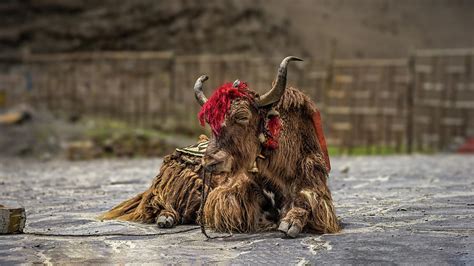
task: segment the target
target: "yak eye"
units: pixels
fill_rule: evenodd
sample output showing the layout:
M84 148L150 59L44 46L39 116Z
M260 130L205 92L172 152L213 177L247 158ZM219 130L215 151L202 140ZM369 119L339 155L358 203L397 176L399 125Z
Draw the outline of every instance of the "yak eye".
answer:
M237 111L234 116L236 123L243 125L247 125L249 123L250 119L250 114L249 112L245 110L240 110L242 111Z
M237 123L243 125L248 125L249 123L249 119L247 118L243 118L245 119L240 119L236 120Z

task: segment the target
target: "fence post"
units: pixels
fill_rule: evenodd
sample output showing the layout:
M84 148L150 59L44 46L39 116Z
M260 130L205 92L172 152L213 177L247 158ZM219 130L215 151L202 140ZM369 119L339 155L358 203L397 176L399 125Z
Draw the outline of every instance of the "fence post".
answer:
M413 51L408 58L408 74L409 78L407 86L406 101L406 137L407 153L411 154L413 151L414 126L414 103L416 84L415 55Z
M178 64L176 56L173 51L169 57L168 56L167 62L168 82L166 85L167 87L167 91L165 95L166 100L164 102L161 98L159 102L163 105L160 109L161 111L159 115L159 124L158 128L162 130L169 130L168 126L170 122L170 118L172 119L176 119L175 109L172 103L177 101L176 95L177 85L176 87L177 82L176 77L177 79L176 69L177 71L177 64ZM159 95L163 97L163 94Z
M327 112L329 105L329 93L332 89L334 85L334 81L335 63L334 65L336 50L336 41L332 39L331 45L331 49L327 64L325 68L326 68L326 76L324 81L322 97L322 109L319 111L322 113L323 119L328 119L329 117L329 113ZM338 151L342 153L342 145L338 144L341 145L337 148L340 150ZM331 130L330 128L326 128L327 132ZM329 122L330 126L331 122Z

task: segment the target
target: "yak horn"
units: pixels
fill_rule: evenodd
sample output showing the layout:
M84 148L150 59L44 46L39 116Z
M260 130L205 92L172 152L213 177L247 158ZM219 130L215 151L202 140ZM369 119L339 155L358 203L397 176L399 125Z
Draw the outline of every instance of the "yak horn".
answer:
M206 75L201 75L197 80L194 86L194 89L195 97L198 102L201 106L205 104L207 100L206 96L204 94L203 89L202 91L203 84L207 79L208 81L208 76Z
M272 89L257 99L257 106L266 106L278 102L281 97L284 93L286 88L287 78L287 66L290 61L304 61L297 57L291 56L287 56L289 57L284 58L281 63L278 70L276 81L273 86Z

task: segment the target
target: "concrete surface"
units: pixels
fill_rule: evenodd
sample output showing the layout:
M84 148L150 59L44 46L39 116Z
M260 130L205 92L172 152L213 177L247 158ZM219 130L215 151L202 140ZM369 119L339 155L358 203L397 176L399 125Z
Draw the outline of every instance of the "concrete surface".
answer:
M278 232L252 235L241 234L228 238L205 241L197 226L180 226L174 229L159 229L155 226L120 222L101 222L94 219L101 212L145 189L151 181L161 162L157 159L137 160L105 160L85 162L52 161L48 162L0 159L0 204L25 206L27 213L26 234L0 236L0 264L33 263L186 263L291 264L372 264L474 264L474 156L443 155L429 156L410 156L332 158L333 170L330 182L338 213L345 227L341 233L333 235L304 235L296 239L283 239Z

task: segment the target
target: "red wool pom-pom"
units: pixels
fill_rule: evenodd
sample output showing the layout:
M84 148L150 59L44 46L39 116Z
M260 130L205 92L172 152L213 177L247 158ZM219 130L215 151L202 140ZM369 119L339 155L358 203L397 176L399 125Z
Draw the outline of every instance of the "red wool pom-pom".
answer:
M278 147L278 140L282 126L281 125L281 121L279 116L273 116L267 121L266 128L268 131L269 135L267 136L267 140L265 143L265 147L269 149L277 149Z
M212 131L215 135L219 135L221 128L223 122L233 100L239 98L246 98L252 100L252 96L245 82L241 82L237 87L233 87L233 83L226 83L219 87L202 107L198 115L199 121L203 127L206 121L210 126Z
M267 124L267 128L273 138L279 138L281 127L281 122L279 117L278 116L274 116L270 118Z

